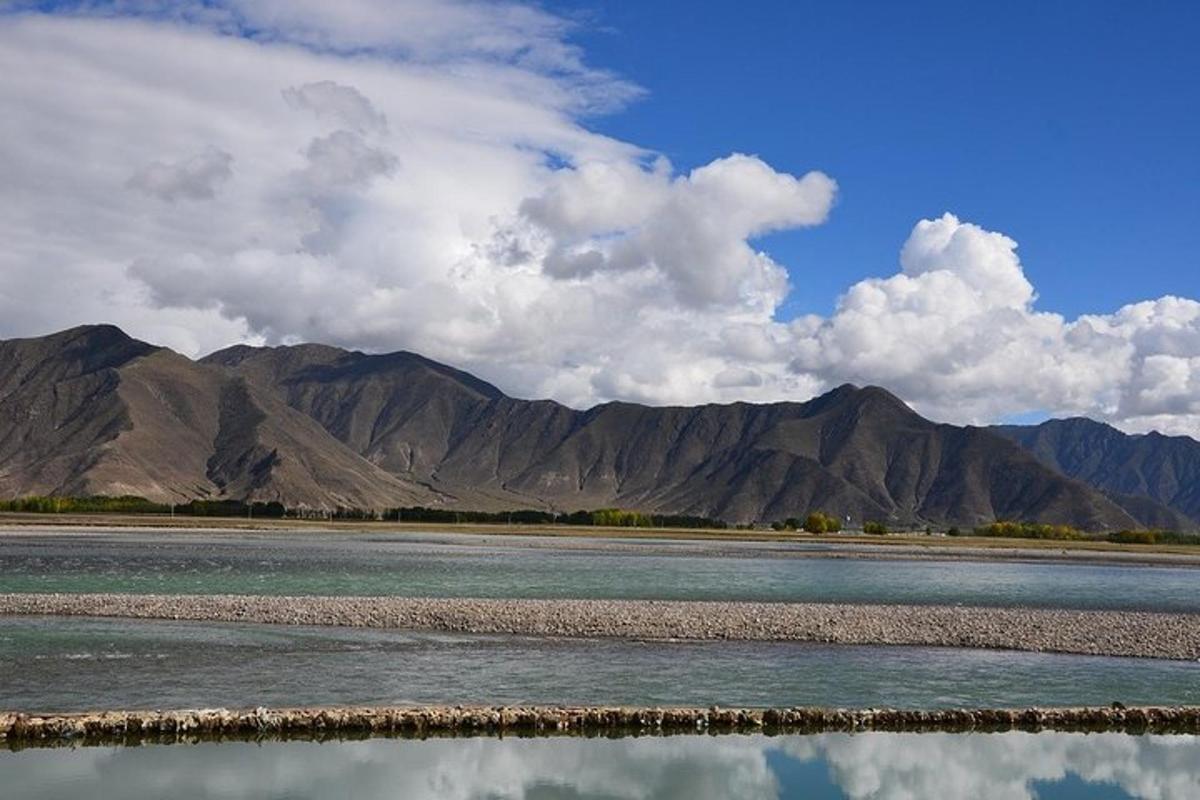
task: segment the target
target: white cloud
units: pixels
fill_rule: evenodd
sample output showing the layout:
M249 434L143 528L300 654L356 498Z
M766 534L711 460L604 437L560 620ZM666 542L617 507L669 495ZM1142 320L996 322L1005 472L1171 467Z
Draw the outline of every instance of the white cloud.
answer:
M1013 240L948 215L918 223L901 252L902 271L886 279L867 279L849 288L830 319L810 321L808 329L798 334L793 370L835 383L843 380L884 384L938 419L982 423L1022 409L1043 409L1056 413L1093 415L1137 431L1152 426L1180 432L1200 433L1200 361L1200 303L1173 297L1127 306L1110 315L1088 315L1073 321L1035 309L1033 288L1023 273Z
M201 152L182 161L171 162L155 161L137 170L126 183L128 187L171 202L181 198L198 200L211 199L215 196L217 187L232 177L233 156L209 145Z
M610 398L662 403L803 399L844 380L887 385L928 415L951 421L988 421L1029 409L1095 415L1127 427L1200 433L1200 305L1169 297L1071 321L1040 309L1011 239L949 216L919 222L900 254L900 271L850 286L832 315L779 322L774 314L792 289L786 269L754 244L765 233L820 224L830 212L837 186L821 172L787 175L751 155L731 154L685 172L637 146L589 131L583 119L638 96L638 88L588 64L569 39L575 24L529 4L440 0L324 2L162 2L128 0L120 3L77 2L60 14L23 13L0 17L0 71L22 78L0 82L0 104L21 113L0 115L0 234L6 245L0 253L0 335L31 335L86 321L113 321L137 335L196 354L236 341L314 340L371 350L413 349L478 373L518 396L548 396L579 406ZM46 286L70 288L71 303Z
M556 172L544 194L528 200L522 206L523 218L543 241L530 255L554 278L586 278L602 272L650 271L662 277L677 302L685 306L738 306L770 315L788 292L787 272L764 253L755 251L747 241L770 231L822 223L829 212L837 185L826 176L816 171L799 178L776 172L756 157L739 154L716 160L686 176L671 177L669 165L660 160L650 170L633 163L594 163Z
M341 85L329 80L324 80L297 87L287 87L281 94L291 107L310 110L320 118L328 118L361 133L387 131L387 118L373 106L368 99L353 87Z

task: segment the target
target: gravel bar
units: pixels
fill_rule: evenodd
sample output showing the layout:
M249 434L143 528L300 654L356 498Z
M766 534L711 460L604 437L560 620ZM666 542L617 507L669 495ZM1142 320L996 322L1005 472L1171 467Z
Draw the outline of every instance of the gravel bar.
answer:
M804 641L842 644L940 646L1183 660L1200 660L1200 614L981 607L684 601L502 599L208 595L88 594L28 594L0 594L0 615L52 615L293 625L385 628L463 633L650 640Z
M58 715L35 715L0 712L0 746L15 750L29 747L190 742L219 739L336 739L381 736L414 737L500 735L655 735L697 733L813 733L838 731L981 732L1031 731L1116 732L1163 734L1200 733L1200 707L1010 709L959 709L931 710L786 708L772 709L593 707L429 707L380 707L146 711L116 711Z

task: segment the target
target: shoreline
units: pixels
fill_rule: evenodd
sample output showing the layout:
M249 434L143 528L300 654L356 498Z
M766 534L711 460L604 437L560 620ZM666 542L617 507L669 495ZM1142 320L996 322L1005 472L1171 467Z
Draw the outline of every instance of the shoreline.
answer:
M999 607L877 605L699 601L496 599L311 596L99 594L0 594L0 616L79 616L108 618L373 628L460 633L663 641L791 641L833 644L934 646L1192 661L1200 660L1200 615L1177 613Z
M378 534L412 537L415 542L425 537L465 547L495 545L551 549L591 549L602 552L611 551L720 554L773 558L835 558L879 560L989 561L1161 567L1200 568L1200 548L1175 545L1125 545L1109 543L896 534L881 535L781 533L761 531L579 527L527 526L376 522L340 522L292 520L244 520L224 518L184 518L93 515L20 515L0 512L0 540L31 536L186 535L286 537L292 535L339 537Z
M33 715L0 711L0 748L55 747L191 743L228 740L328 740L379 737L415 738L497 736L640 736L736 734L810 734L836 732L985 733L1058 731L1063 732L1120 732L1132 734L1200 734L1200 707L1084 707L1068 708L912 710L894 709L753 708L486 706L426 706L422 707L353 707L226 710L116 711L53 715Z

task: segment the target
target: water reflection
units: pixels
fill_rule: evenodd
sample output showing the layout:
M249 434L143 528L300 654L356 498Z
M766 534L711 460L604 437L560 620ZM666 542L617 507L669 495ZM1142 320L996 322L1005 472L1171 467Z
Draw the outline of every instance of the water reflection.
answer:
M857 800L899 800L966 797L1011 800L1096 797L1171 800L1200 797L1200 740L1190 736L1162 737L1016 733L999 735L871 734L768 738L731 736L603 740L551 739L378 740L337 743L239 743L62 750L34 750L0 754L0 784L8 796L42 800L83 796L98 799L159 796L239 798L492 798L616 798L624 800L659 798L853 798Z

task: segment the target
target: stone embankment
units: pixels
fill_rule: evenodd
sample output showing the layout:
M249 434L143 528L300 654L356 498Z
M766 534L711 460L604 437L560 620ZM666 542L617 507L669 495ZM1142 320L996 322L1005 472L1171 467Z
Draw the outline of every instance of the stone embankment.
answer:
M806 641L843 644L942 646L1185 660L1200 660L1200 615L1142 612L975 607L620 600L518 600L372 597L290 597L217 595L205 596L108 594L0 594L0 615L72 615L125 618L384 628L482 634L509 634L560 637L610 637L650 640Z
M225 710L129 711L57 715L0 714L0 745L15 749L31 746L194 741L228 738L330 739L372 736L402 736L413 737L495 735L658 735L692 733L762 732L767 734L872 731L936 732L1072 731L1081 732L1116 731L1135 733L1200 733L1200 707L930 710L789 708L773 709L582 707L458 707L419 707Z

